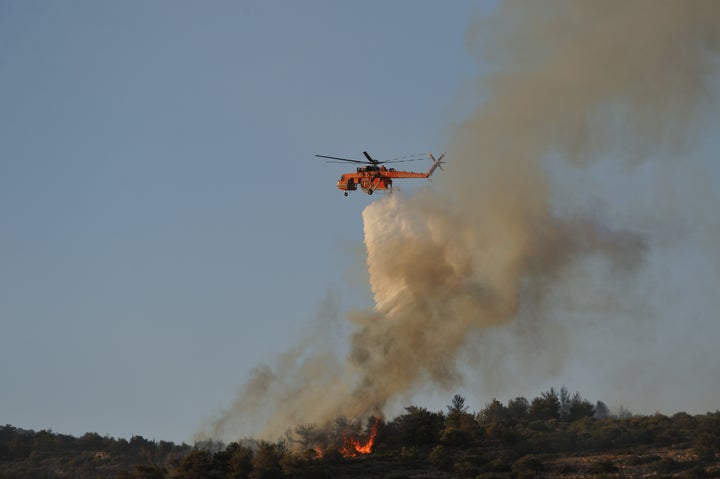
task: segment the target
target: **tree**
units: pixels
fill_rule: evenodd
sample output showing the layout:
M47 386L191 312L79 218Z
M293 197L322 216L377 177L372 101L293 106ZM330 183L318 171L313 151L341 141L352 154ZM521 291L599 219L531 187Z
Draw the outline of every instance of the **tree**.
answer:
M50 452L55 450L55 435L51 431L41 430L36 434L32 444L33 451Z
M595 419L607 419L610 415L608 406L602 401L597 401L597 402L595 406L595 411L594 415Z
M593 417L595 410L594 406L587 400L582 397L579 392L576 392L570 401L566 420L573 421L586 417Z
M239 445L238 443L234 442L228 446L227 450L231 452L231 456L228 462L228 472L226 476L229 479L246 479L252 471L253 450L248 447Z
M428 444L437 444L440 433L444 425L444 416L440 413L433 413L422 407L411 406L406 408L407 413L395 419L398 430L405 441L413 445Z
M7 443L7 447L8 457L13 460L23 459L29 456L32 450L30 441L31 441L30 437L23 437L18 435L14 437Z
M523 397L518 397L509 401L507 407L507 413L508 417L511 421L518 422L526 420L528 416L530 405L527 399Z
M134 479L164 479L166 474L165 470L159 466L154 464L152 465L135 465L133 473L128 476L129 478Z
M471 447L476 436L480 435L478 424L473 415L466 412L468 408L464 404L464 397L457 395L453 399L453 406L448 408L449 412L445 419L445 426L441 433L440 438L444 444L456 447Z
M560 419L560 401L557 393L552 387L549 391L542 393L540 397L534 398L530 406L529 415L530 420L539 420Z
M258 445L257 449L252 459L252 464L253 468L252 477L260 478L271 477L282 477L281 461L286 453L286 449L284 443L270 443L262 440Z
M467 447L471 445L475 436L479 434L478 425L473 415L467 412L468 408L465 404L465 398L457 393L452 399L451 405L447 406L448 414L445 419L444 428L441 434L442 443L458 447Z
M253 452L251 448L242 446L236 442L232 442L224 450L214 453L212 457L212 469L213 473L222 478L235 479L246 479L252 470L252 462Z
M560 409L560 419L564 420L568 420L568 417L570 413L571 399L567 388L564 384L560 389L559 397Z
M465 405L465 398L459 394L455 394L451 400L451 404L447 406L448 412L449 415L453 414L457 414L466 413L469 407Z
M631 412L622 405L620 405L617 416L620 419L628 419L632 417L634 417L633 416L632 412Z
M302 425L296 425L294 432L300 438L296 441L302 445L303 449L307 449L313 446L313 445L317 440L319 436L319 432L315 424L308 424Z
M205 478L216 477L212 474L213 464L212 454L209 451L194 449L180 462L178 466L173 469L171 477L179 479L193 479L201 477Z
M78 439L78 446L83 449L88 450L102 450L104 446L104 439L100 435L96 433L92 433L88 432Z
M507 409L501 402L494 398L493 400L485 406L485 407L480 413L480 420L486 423L501 422L507 421L508 417L508 413Z

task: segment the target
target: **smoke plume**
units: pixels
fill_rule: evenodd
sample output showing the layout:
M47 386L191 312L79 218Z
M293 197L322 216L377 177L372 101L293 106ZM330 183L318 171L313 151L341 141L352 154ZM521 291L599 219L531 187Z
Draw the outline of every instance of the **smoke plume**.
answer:
M622 317L629 329L646 327L651 312L638 296L646 295L657 248L668 248L671 226L663 227L664 212L642 206L645 197L655 198L668 190L658 182L678 164L685 165L684 152L692 149L694 127L707 111L716 91L717 55L720 48L720 1L630 1L502 2L493 16L471 25L467 41L486 71L478 85L482 100L476 111L451 133L445 169L433 186L408 196L394 194L370 204L363 213L367 263L375 304L374 310L348 314L352 327L347 358L340 358L316 344L299 346L273 365L257 369L232 406L215 424L215 435L256 433L271 437L298 423L324 423L338 416L361 417L382 412L393 400L428 385L450 392L464 383L467 363L491 395L519 393L518 383L540 374L544 379L562 370L577 347L571 341L578 336L575 317ZM707 246L718 230L710 225L702 238ZM710 191L707 206L718 210L716 196ZM647 171L650 184L631 181ZM619 186L602 186L614 172ZM610 193L604 206L591 197ZM603 385L620 386L625 379L609 379ZM597 345L588 343L587 352L591 357ZM603 324L620 332L612 319ZM628 371L622 364L612 363L612 367Z

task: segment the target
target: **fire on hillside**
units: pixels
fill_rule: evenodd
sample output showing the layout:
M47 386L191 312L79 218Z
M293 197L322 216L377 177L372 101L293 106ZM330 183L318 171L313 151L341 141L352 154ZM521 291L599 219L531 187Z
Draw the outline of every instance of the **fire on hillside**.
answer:
M352 436L345 436L343 442L343 446L340 450L340 453L345 457L357 457L359 454L364 455L371 453L374 445L378 430L380 419L376 418L370 432L369 437L366 442L362 442L358 439Z

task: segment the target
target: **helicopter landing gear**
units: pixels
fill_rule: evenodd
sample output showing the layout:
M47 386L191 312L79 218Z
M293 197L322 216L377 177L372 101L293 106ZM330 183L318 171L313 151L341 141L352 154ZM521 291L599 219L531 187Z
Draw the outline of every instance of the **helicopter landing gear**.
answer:
M346 192L348 191L344 192L344 196L347 197L348 196L348 192Z

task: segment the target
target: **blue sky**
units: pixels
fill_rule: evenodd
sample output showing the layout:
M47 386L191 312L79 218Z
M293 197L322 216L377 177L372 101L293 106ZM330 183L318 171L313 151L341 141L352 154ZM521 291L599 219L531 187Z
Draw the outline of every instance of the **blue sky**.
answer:
M287 348L306 328L331 293L341 309L371 306L362 260L362 209L370 199L358 194L345 199L333 184L344 168L314 159L315 153L355 157L364 149L380 157L442 150L450 127L468 106L460 98L479 68L465 47L464 34L471 20L493 6L475 2L377 2L5 1L0 4L0 324L3 332L0 353L0 423L72 434L92 431L126 438L134 434L174 441L192 441L193 434L210 415L225 407L252 367Z

